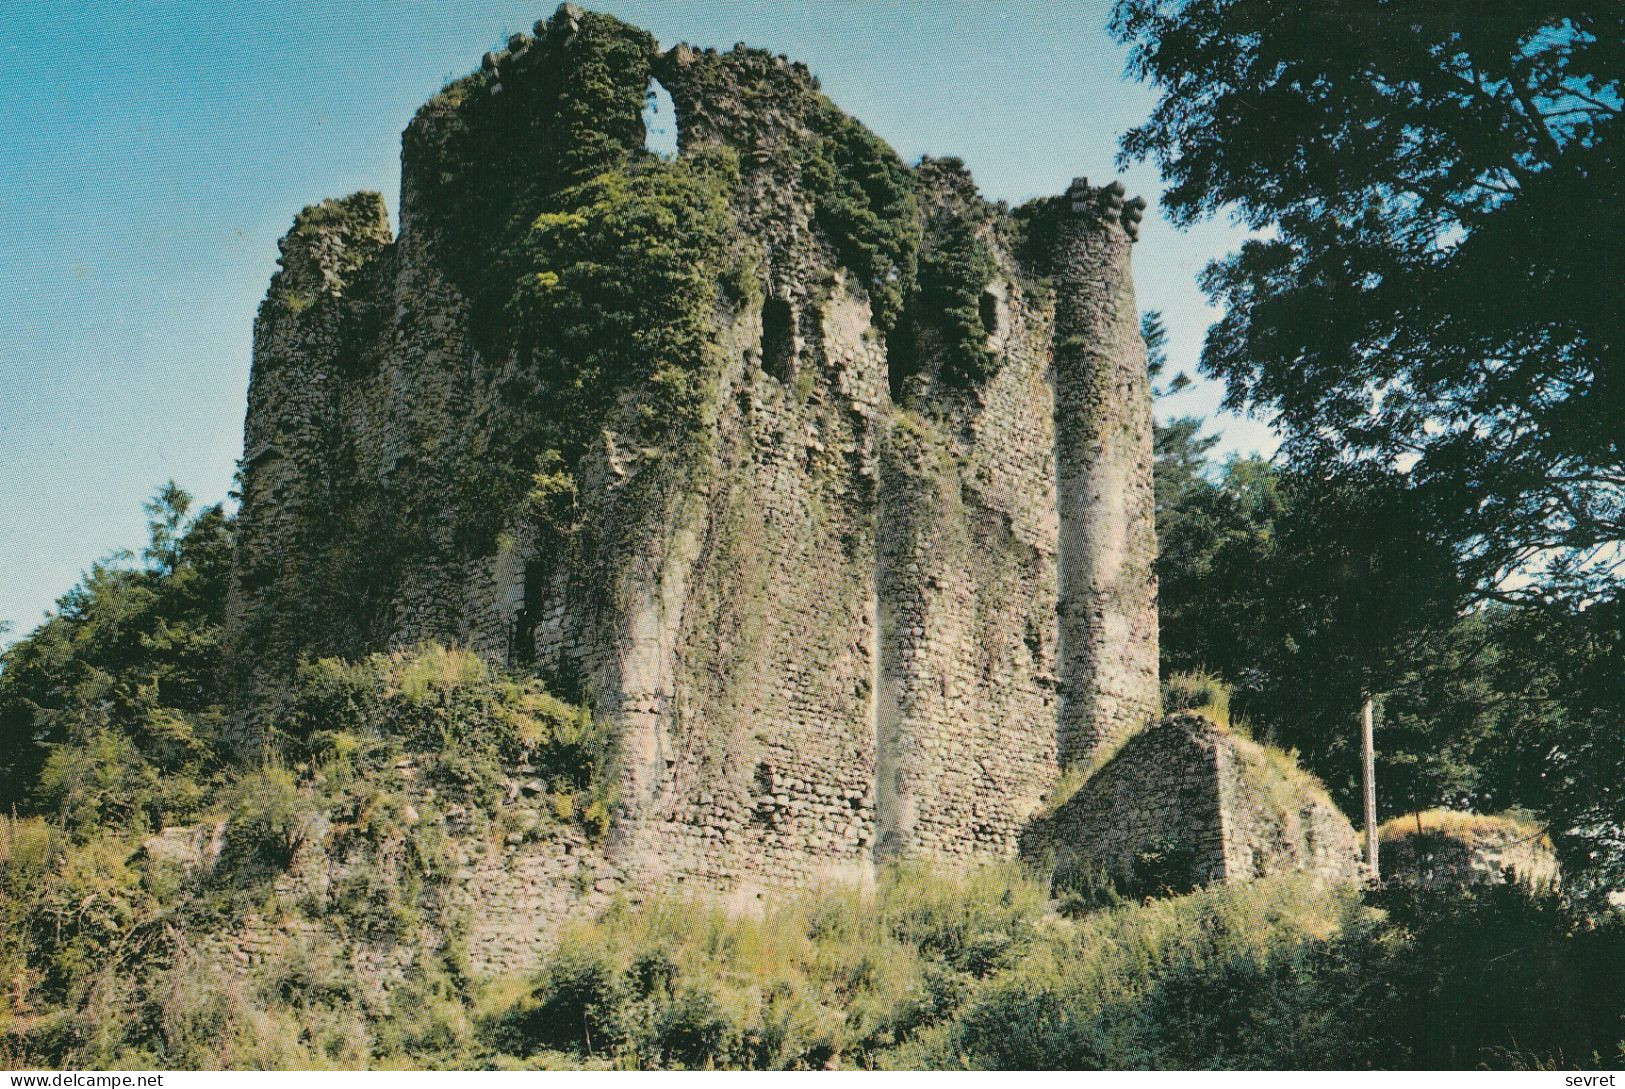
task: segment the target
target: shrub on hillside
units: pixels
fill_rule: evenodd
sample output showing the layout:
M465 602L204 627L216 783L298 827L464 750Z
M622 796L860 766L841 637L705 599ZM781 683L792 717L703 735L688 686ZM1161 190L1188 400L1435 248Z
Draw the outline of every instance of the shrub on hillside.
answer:
M437 786L494 812L505 799L503 784L517 773L546 789L555 813L601 835L608 831L618 796L618 738L611 725L584 708L560 701L536 678L491 667L468 651L428 645L413 650L374 655L355 663L328 658L302 667L283 731L293 758L322 767L328 780L347 778L359 767L379 770L403 753L421 756Z

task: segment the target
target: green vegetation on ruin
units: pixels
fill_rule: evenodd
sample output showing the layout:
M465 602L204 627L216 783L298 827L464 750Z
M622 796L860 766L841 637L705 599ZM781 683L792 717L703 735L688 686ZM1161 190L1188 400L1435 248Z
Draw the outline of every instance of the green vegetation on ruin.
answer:
M0 818L0 972L8 982L0 1004L0 1057L9 1067L44 1060L142 1066L355 1066L388 1061L458 1064L472 1055L443 1050L456 1034L432 1018L460 1009L470 984L458 937L462 923L445 895L454 872L490 844L525 842L567 832L601 841L617 810L618 738L604 722L551 696L536 679L495 671L468 652L429 647L350 663L328 660L307 664L277 711L271 747L257 766L219 766L205 779L187 762L145 752L135 786L166 785L150 806L181 791L190 804L159 815L193 821L147 847L155 822L140 810L89 821L83 798L61 799L48 773L16 808L29 815ZM410 949L413 969L385 1001L356 975L352 952L382 945ZM271 927L271 949L252 971L240 972L228 953L232 936L254 923ZM51 747L47 770L62 760L96 761L107 744L104 730L85 740L71 734ZM314 850L326 879L307 881L298 861ZM99 779L79 789L107 790Z
M1506 885L1430 894L1402 888L1364 895L1287 877L1057 914L1045 883L1015 867L988 867L957 877L909 867L884 870L872 892L842 886L787 899L755 917L678 899L622 906L567 927L543 966L530 977L469 976L453 918L443 945L418 948L418 958L386 996L361 984L348 961L384 911L409 912L409 903L336 895L327 907L328 930L286 940L247 968L220 962L177 939L201 917L187 914L183 878L112 839L71 847L39 820L0 820L0 954L14 981L0 1010L0 1053L9 1065L240 1068L974 1068L1049 1069L1476 1067L1531 1069L1619 1062L1620 958L1625 935L1616 924L1578 929L1553 898Z
M676 453L697 446L705 383L715 368L719 282L736 293L744 292L738 241L727 199L738 174L732 156L722 153L667 162L650 158L621 170L602 173L556 194L504 254L498 269L514 286L507 307L520 364L501 396L529 428L515 428L499 461L533 470L542 466L524 464L527 451L552 451L572 470L595 443L606 422L626 427L634 444Z
M487 70L451 84L423 108L406 135L407 170L417 180L419 217L433 233L446 266L471 302L470 326L488 360L514 356L499 389L505 422L491 439L436 452L457 496L456 541L464 554L485 554L503 538L529 491L569 488L608 430L632 468L659 459L661 478L677 480L700 446L697 417L718 361L712 353L720 323L755 299L763 256L738 228L740 171L733 151L719 145L687 147L676 162L645 152L640 112L656 60L649 35L609 17L586 13L572 35L550 30L504 64L500 80ZM809 76L752 49L703 55L682 72L690 94L762 99L804 118L814 137L788 150L793 183L804 189L819 231L870 297L876 328L898 335L899 354L917 351L922 336L941 351L943 379L953 386L975 386L997 369L978 307L982 291L997 275L984 205L957 159L910 168L878 137L823 98ZM922 210L921 186L954 190L953 198ZM397 486L410 489L425 470L408 463ZM543 519L543 540L557 542L559 523ZM433 536L431 527L404 526L408 534Z
M1164 713L1188 712L1202 715L1225 729L1233 728L1230 705L1233 688L1215 674L1199 670L1183 670L1171 674L1163 679L1161 686Z
M951 386L974 387L996 374L1001 359L988 345L990 330L981 309L983 293L1000 275L1000 267L988 242L992 210L978 195L972 177L959 159L924 159L919 167L923 185L937 197L928 216L919 266L920 294L919 314L940 340L942 379Z
M1393 842L1412 836L1437 836L1453 838L1471 845L1483 840L1523 841L1551 849L1551 839L1539 825L1516 811L1500 814L1485 814L1436 808L1392 818L1379 825L1379 835L1383 843Z
M869 293L875 325L885 333L895 327L911 294L917 289L921 229L915 175L886 143L821 97L812 124L825 139L811 147L802 166L801 181L813 198L816 220L829 239L842 263L854 272Z

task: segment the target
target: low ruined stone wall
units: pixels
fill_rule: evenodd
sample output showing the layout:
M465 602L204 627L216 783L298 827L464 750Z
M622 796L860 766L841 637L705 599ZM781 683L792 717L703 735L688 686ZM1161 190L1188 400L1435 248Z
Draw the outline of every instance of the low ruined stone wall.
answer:
M246 970L313 952L344 958L362 985L383 994L424 958L455 956L458 969L481 977L534 972L567 923L594 918L618 896L636 902L647 892L576 826L561 823L545 811L545 800L520 797L503 812L498 823L474 818L459 807L425 818L434 828L405 827L379 841L336 836L330 813L311 813L305 820L293 858L271 883L267 903L224 927L197 935L211 957L229 968ZM226 821L165 830L142 844L146 855L202 889L241 861L221 862L222 847L231 833ZM425 841L441 845L431 865L421 855ZM430 812L429 800L420 793L407 812Z
M1137 887L1152 867L1172 887L1192 887L1218 880L1248 880L1285 872L1306 871L1331 880L1356 880L1360 874L1356 834L1319 785L1285 756L1227 732L1200 715L1172 715L1130 740L1081 787L1031 830L1024 846L1029 857L1054 859L1057 864L1099 868L1128 887Z
M1224 877L1229 880L1247 880L1292 870L1307 871L1332 880L1359 880L1364 874L1356 832L1319 783L1281 750L1271 750L1236 735L1216 732L1215 741L1225 857Z
M1536 888L1550 887L1560 880L1560 866L1548 839L1539 828L1494 818L1474 816L1470 828L1425 828L1419 832L1405 828L1406 818L1398 818L1385 831L1379 854L1383 879L1433 889L1514 881Z

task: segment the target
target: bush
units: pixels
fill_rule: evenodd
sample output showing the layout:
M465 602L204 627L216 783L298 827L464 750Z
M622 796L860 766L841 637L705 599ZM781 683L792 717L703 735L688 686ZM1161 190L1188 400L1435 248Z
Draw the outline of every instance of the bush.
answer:
M1165 713L1171 714L1184 712L1203 715L1221 727L1230 728L1232 724L1230 709L1232 686L1216 675L1201 671L1180 671L1167 676L1162 682L1162 697Z
M1169 1057L1161 1021L1152 1013L1160 986L1187 969L1200 976L1232 960L1250 964L1304 944L1310 935L1336 933L1355 909L1352 893L1320 888L1308 880L1274 879L1245 885L1208 889L1191 895L1098 912L1081 919L1071 931L1058 932L1015 967L989 980L955 1020L900 1058L925 1064L1024 1069L1101 1069L1208 1064L1213 1057ZM1166 1028L1180 1038L1191 1028L1172 1021Z
M607 834L618 802L619 739L611 725L582 708L555 698L536 677L499 670L467 651L427 645L413 650L374 655L355 663L330 658L303 666L284 726L292 757L321 772L330 794L355 779L359 765L378 779L401 753L413 754L436 787L494 814L505 800L503 784L521 765L551 794L557 819L575 821L595 836Z
M511 1019L510 1043L523 1053L540 1048L585 1053L611 1052L626 1041L623 980L605 950L586 942L563 942L547 967L533 1004Z
M1124 901L1118 882L1103 867L1082 858L1074 852L1063 856L1055 866L1051 877L1050 892L1056 903L1056 909L1063 917L1078 918L1098 910L1119 906Z
M960 880L946 879L920 867L899 867L883 875L879 904L881 921L895 939L929 957L937 957L956 968L981 977L1019 954L1031 939L1034 919L1048 906L1043 888L1017 867L984 866Z
M290 864L299 845L304 825L314 808L314 802L301 793L292 773L287 768L271 765L241 777L230 791L227 848L238 863L281 870Z

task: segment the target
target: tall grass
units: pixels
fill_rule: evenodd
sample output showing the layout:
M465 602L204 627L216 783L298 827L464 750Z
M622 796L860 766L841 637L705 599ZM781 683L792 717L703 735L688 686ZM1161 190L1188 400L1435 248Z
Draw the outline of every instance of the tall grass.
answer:
M0 818L0 1058L4 1066L263 1068L1023 1068L1601 1066L1619 1062L1625 992L1625 932L1615 919L1575 916L1550 893L1510 886L1366 892L1288 876L1152 899L1092 895L1087 873L1052 900L1050 876L1011 863L949 873L921 864L885 867L870 886L839 885L771 898L757 914L731 913L713 900L664 897L616 905L564 928L539 971L524 978L472 978L458 918L438 915L430 890L445 875L448 838L432 807L456 803L464 815L454 834L479 844L504 840L515 804L496 789L510 762L523 759L549 798L604 806L616 756L609 730L526 679L503 676L458 651L431 651L310 667L290 708L287 755L217 792L215 815L228 820L224 854L207 875L145 857L136 834L110 831L83 843L47 821ZM320 895L280 895L276 881L323 821L329 856L359 858ZM270 925L271 949L242 964L226 940L251 918ZM382 952L398 964L384 985L356 965ZM1472 830L1485 819L1433 813L1428 826Z
M1459 839L1472 843L1482 838L1500 838L1533 842L1551 849L1551 841L1539 824L1517 813L1495 814L1481 814L1456 810L1432 809L1393 818L1379 825L1379 836L1383 842L1393 842L1413 835L1436 834Z
M1232 686L1215 674L1197 670L1174 672L1162 681L1162 698L1166 714L1191 713L1203 715L1223 728L1230 729L1239 724L1232 722L1231 709Z

